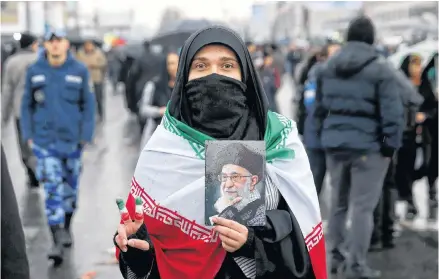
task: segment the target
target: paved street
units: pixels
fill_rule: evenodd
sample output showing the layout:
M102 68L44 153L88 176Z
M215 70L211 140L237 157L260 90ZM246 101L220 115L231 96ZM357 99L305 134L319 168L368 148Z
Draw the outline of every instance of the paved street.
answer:
M84 154L84 166L81 182L78 212L73 221L75 244L68 253L65 263L58 269L51 268L46 258L46 253L50 247L48 230L44 216L42 190L28 191L25 185L25 177L17 149L13 125L9 125L3 133L3 142L14 183L25 230L28 252L31 268L32 279L78 279L82 273L93 270L97 272L97 278L108 279L121 278L117 265L111 263L112 258L107 250L112 247L112 238L119 220L119 214L114 201L117 196L126 196L128 192L131 176L138 157L139 147L126 139L126 133L132 130L127 128L128 115L123 107L124 102L121 95L115 96L109 92L106 99L107 117L104 127L98 131L95 145L89 147ZM384 270L384 279L430 279L437 278L438 269L437 232L437 224L432 225L426 222L427 209L426 204L426 182L419 182L415 187L416 201L420 208L420 218L411 224L405 224L405 229L396 242L398 247L389 251L371 254L372 264ZM290 79L286 79L285 84L278 97L281 110L288 116L292 115L291 99L294 93ZM324 215L327 207L327 192L322 200L322 211ZM403 205L398 205L398 212L404 211Z
M46 258L46 254L49 248L49 234L44 216L42 191L28 192L25 183L24 171L21 164L15 142L15 133L11 124L3 135L3 142L12 174L25 229L32 279L74 279L79 278L81 274L90 270L96 270L99 278L111 279L120 278L117 266L101 264L113 259L107 251L112 245L112 237L119 221L119 214L115 202L117 196L126 197L128 193L132 174L138 157L138 147L127 146L123 133L128 117L124 109L122 96L113 97L108 94L107 103L108 113L105 128L98 132L96 145L89 148L84 155L84 166L81 181L79 204L80 209L74 219L73 224L75 243L68 256L67 263L57 270L50 268Z

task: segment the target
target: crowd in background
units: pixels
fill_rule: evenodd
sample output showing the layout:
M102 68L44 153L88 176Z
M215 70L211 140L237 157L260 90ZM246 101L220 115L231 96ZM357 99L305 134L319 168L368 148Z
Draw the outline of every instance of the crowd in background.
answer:
M391 50L382 45L375 45L375 32L371 21L362 17L351 23L344 42L327 39L325 46L299 46L294 43L288 46L247 42L247 46L268 100L271 111L279 112L276 97L286 76L290 76L296 93L292 101L295 106L297 128L306 148L317 192L321 194L325 183L325 176L329 173L331 192L331 206L327 232L330 241L331 269L334 273L349 254L353 259L353 270L367 278L378 278L378 273L367 265L365 257L368 250L375 247L390 248L394 247L395 227L398 218L413 220L419 212L414 202L412 187L415 182L426 177L429 185L429 220L437 220L438 132L437 51L431 55L425 56L415 52L409 52L402 58L397 68L386 59L391 55ZM130 52L126 46L115 46L104 52L94 40L85 40L79 45L73 45L72 56L87 67L90 77L91 90L95 93L98 122L104 124L105 114L104 100L106 93L105 80L108 79L113 92L119 91L121 86L125 95L125 106L138 124L143 146L160 123L175 84L180 51L178 47L164 47L162 52L156 52L150 42L146 41L138 47L137 52ZM20 106L22 98L24 70L38 59L38 39L30 34L23 34L20 41L20 49L10 56L2 50L2 120L5 124L13 117L20 140ZM20 149L31 187L38 187L28 144L19 141ZM350 242L346 248L344 227L349 206L353 211L352 224L348 235ZM406 216L395 216L394 207L398 199L407 203Z
M365 255L368 249L388 249L394 247L395 228L399 218L413 220L419 212L414 202L412 187L416 181L426 177L429 185L428 202L429 220L435 221L437 217L437 85L437 51L426 57L414 52L408 52L402 58L398 68L386 59L396 53L396 47L375 44L375 32L370 21L363 19L351 24L347 34L347 42L328 39L324 46L283 45L246 43L270 104L270 110L279 112L276 99L285 74L292 77L295 90L294 102L298 129L306 147L318 194L322 190L327 173L330 178L329 185L332 189L328 233L335 243L329 248L332 255L332 272L336 271L339 263L344 261L347 251L357 257L358 270L367 278L373 278L379 274L365 264ZM150 44L146 41L144 54L140 58L126 57L124 61L110 60L121 73L112 76L114 84L121 82L125 84L126 106L137 117L143 131L147 130L142 146L161 119L176 76L177 51L170 51L167 55L152 53ZM346 218L348 204L353 204L353 222L350 233L356 241L346 250L342 229ZM395 203L398 199L407 203L406 216L395 216ZM167 69L158 71L158 67Z

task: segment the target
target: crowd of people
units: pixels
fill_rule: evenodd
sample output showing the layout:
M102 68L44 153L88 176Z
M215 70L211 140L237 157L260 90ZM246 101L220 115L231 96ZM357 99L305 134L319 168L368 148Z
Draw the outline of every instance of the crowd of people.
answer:
M395 223L397 218L414 219L418 213L413 196L413 182L426 177L428 182L428 217L432 222L437 220L437 148L438 144L437 135L438 120L437 111L437 75L434 61L437 57L437 51L427 62L419 53L409 53L403 59L400 69L396 69L374 46L375 34L372 22L365 17L352 22L347 32L345 45L330 41L316 56L316 61L303 73L307 77L298 81L301 92L301 105L298 111L298 121L307 151L317 191L321 193L325 174L329 174L331 191L331 207L327 233L331 241L327 247L332 256L331 271L335 273L348 254L355 269L365 278L378 278L380 273L366 266L366 254L372 248L394 248ZM398 199L407 203L406 216L395 216L395 202ZM422 150L422 167L416 169L415 164L420 146ZM349 209L352 213L350 229L344 232Z
M395 68L375 45L375 30L371 19L362 16L353 20L347 29L345 42L328 40L325 46L306 51L294 45L286 51L273 44L258 45L241 40L232 30L224 27L210 27L195 32L181 47L165 47L166 53L155 53L149 41L143 42L141 56L124 58L123 63L110 52L105 54L93 41L86 41L81 48L72 52L64 31L52 30L45 34L42 52L37 37L24 32L20 41L21 50L6 60L2 72L2 124L7 124L13 114L16 125L18 144L31 188L44 187L47 224L52 234L52 247L48 256L58 267L63 261L63 251L72 245L71 225L77 206L78 183L81 172L81 157L84 147L93 142L94 126L105 124L105 78L109 78L115 90L117 82L125 84L125 108L135 117L142 135L141 153L125 208L121 208L122 220L113 238L122 275L126 279L155 278L327 278L325 242L330 273L344 272L348 278L381 278L381 273L367 264L367 253L374 248L386 249L394 247L394 226L398 218L414 219L418 213L411 190L414 182L426 177L429 185L429 219L436 222L438 206L436 184L438 169L437 53L428 61L420 54L410 53L404 58L399 69ZM251 228L223 218L216 218L214 228L203 228L204 217L200 208L191 209L181 201L197 195L204 187L200 179L204 170L204 140L266 140L267 164L266 184L273 185L267 194L267 226ZM285 74L293 76L297 106L295 122L279 114L276 97ZM327 174L331 191L328 227L323 229L318 201ZM170 211L182 222L193 220L193 227L205 232L188 232L180 225L168 225L155 211ZM170 197L175 194L164 180L182 184L189 194L179 199ZM398 198L407 204L406 216L395 216L395 203ZM2 167L2 192L13 189ZM157 165L184 161L188 163L158 171ZM136 198L141 195L145 211L137 215ZM415 168L419 148L422 152L422 167ZM346 228L349 210L352 214L350 228ZM27 262L26 254L13 257ZM12 278L30 278L23 273ZM2 193L2 228L4 202ZM157 171L161 174L152 176L151 171ZM167 206L155 204L156 199ZM127 213L135 218L123 218ZM2 150L2 165L5 160Z

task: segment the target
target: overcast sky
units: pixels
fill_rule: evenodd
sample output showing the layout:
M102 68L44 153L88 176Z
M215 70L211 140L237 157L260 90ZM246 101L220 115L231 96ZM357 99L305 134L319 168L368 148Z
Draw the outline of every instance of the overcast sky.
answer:
M226 14L231 17L249 17L251 10L251 5L256 1L252 0L186 0L182 1L174 0L160 0L148 3L147 1L123 0L87 0L85 1L80 1L81 9L83 11L90 11L90 12L99 7L99 11L113 13L126 11L131 9L135 9L135 23L140 24L144 24L153 29L157 28L160 21L162 12L168 7L174 6L179 8L189 17L198 18L221 19ZM257 1L261 2L265 1Z
M155 30L158 26L163 12L166 8L174 6L180 8L186 16L193 18L205 18L218 20L232 18L245 18L251 16L251 6L255 3L261 3L270 1L268 0L158 0L154 1L136 0L85 0L79 2L82 11L91 13L98 8L101 12L127 14L127 11L134 10L135 14L133 21L134 25L146 25L150 29ZM305 4L312 9L330 9L331 7L344 6L357 7L361 5L361 1L309 1Z

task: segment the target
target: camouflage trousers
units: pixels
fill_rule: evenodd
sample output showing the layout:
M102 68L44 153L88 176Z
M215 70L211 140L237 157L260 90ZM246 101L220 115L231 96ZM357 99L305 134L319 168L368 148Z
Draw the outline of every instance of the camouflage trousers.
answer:
M68 154L62 154L57 151L50 148L46 149L33 145L32 149L37 159L36 170L36 175L41 185L44 185L45 197L45 210L47 219L50 226L57 225L63 225L65 220L65 213L73 213L76 208L77 202L79 176L81 171L81 155L82 149L78 149Z

